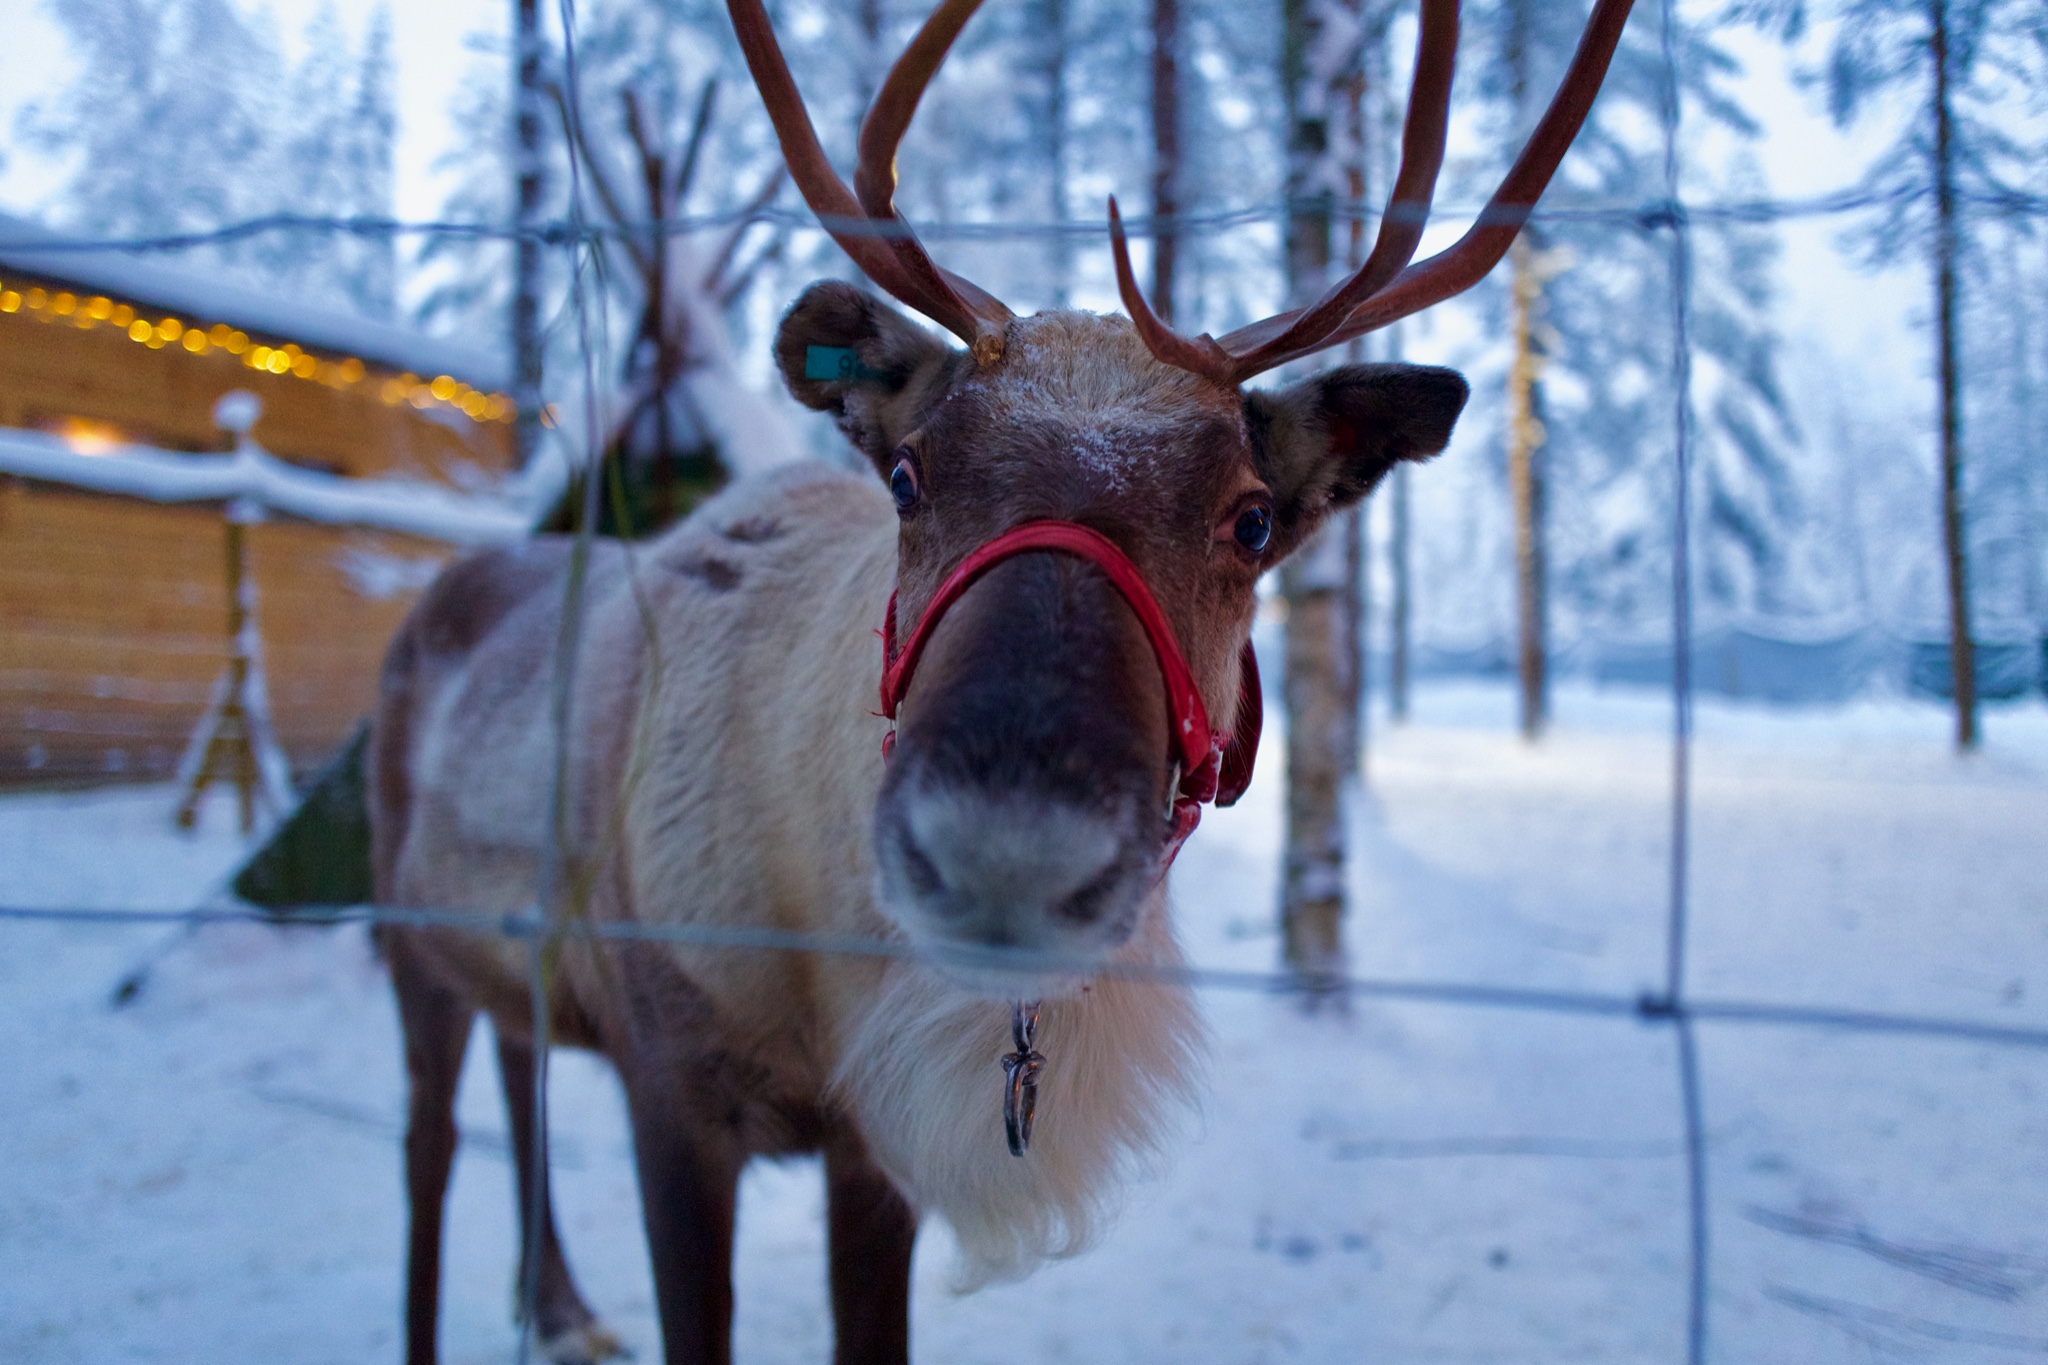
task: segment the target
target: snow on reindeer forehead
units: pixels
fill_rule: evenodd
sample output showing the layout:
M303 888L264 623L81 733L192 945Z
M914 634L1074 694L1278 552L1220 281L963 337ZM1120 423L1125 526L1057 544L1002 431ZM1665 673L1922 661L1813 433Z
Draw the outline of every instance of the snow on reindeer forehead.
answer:
M1004 356L991 366L966 365L924 423L936 436L955 424L982 428L990 435L1026 435L1032 449L1069 458L1077 471L1121 486L1129 477L1184 472L1188 461L1246 449L1247 436L1241 396L1199 377L1157 362L1126 318L1062 310L1017 320L1010 327Z

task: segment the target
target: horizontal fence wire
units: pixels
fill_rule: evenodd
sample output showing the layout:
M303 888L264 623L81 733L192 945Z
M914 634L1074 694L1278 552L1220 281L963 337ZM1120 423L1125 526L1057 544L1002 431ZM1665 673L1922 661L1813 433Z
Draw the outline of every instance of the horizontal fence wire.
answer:
M769 205L625 223L596 223L573 215L524 224L462 220L413 220L371 215L327 216L283 212L255 216L208 229L156 234L113 236L51 232L0 244L20 253L166 252L229 244L280 232L316 232L371 237L429 237L491 241L533 241L556 247L609 238L642 240L653 235L681 236L748 225L827 230L843 235L895 238L914 234L922 240L1018 240L1063 237L1108 240L1107 219L879 222L817 214L806 208ZM1533 210L1476 207L1392 208L1358 201L1284 200L1238 208L1167 215L1129 215L1123 221L1130 235L1210 233L1284 222L1297 213L1311 210L1343 222L1413 221L1508 222L1605 225L1652 230L1679 219L1696 224L1758 224L1833 217L1933 201L1931 189L1909 188L1851 188L1808 197L1736 199L1716 201L1657 199L1539 205ZM1985 217L2048 217L2048 194L1956 191L1957 206Z
M1771 1027L2048 1050L2048 1029L1880 1011L1696 996L1685 985L1687 796L1689 783L1688 540L1690 338L1687 332L1687 231L1698 226L1788 223L1921 208L1934 199L1933 187L1857 185L1811 196L1685 200L1679 193L1676 139L1679 112L1670 0L1662 6L1664 196L1650 199L1565 200L1535 207L1388 206L1327 196L1125 219L1132 236L1215 234L1283 224L1305 211L1342 223L1384 221L1582 225L1670 235L1675 479L1672 841L1662 987L1635 993L1343 974L1315 979L1317 991L1388 1002L1634 1022L1673 1028L1689 1199L1686 1359L1701 1365L1707 1354L1709 1286L1704 1099L1696 1025ZM281 927L382 926L496 936L529 944L535 1017L545 1023L551 953L565 942L864 957L1045 976L1108 977L1183 989L1291 994L1302 987L1298 973L1094 960L1028 951L918 945L904 938L723 925L605 921L561 910L554 892L560 821L552 819L534 905L514 912L360 904L265 907L219 901L181 909L0 905L0 922L121 928L249 923ZM586 252L604 242L755 228L946 241L1107 240L1105 219L895 222L837 218L778 203L637 222L594 223L584 217L573 156L569 212L523 223L271 213L200 230L121 236L50 232L0 245L30 274L61 268L61 257L100 253L169 253L297 233L545 245L571 255L571 299L593 448L599 443L596 365L588 308ZM1957 209L1977 220L2048 217L2048 194L1958 192ZM536 1182L521 1280L521 1360L532 1349L542 1182ZM555 659L558 710L573 687L573 632L566 629ZM539 1135L547 1134L547 1048L542 1035L534 1084ZM578 520L578 541L586 546L595 526L597 480L588 480ZM575 74L574 0L558 0L571 82ZM1866 1326L1898 1316L1847 1306ZM1799 1306L1794 1291L1767 1289L1766 1296ZM582 585L572 574L569 617ZM2015 1337L1987 1344L2032 1347Z
M918 945L901 938L688 923L655 924L570 917L548 922L528 909L507 912L353 904L268 907L225 904L182 909L0 905L0 922L95 925L108 928L242 923L304 928L359 924L445 930L523 940L550 938L613 944L649 943L709 950L790 952L903 960L929 966L961 966L1039 975L1104 977L1192 989L1280 994L1299 993L1301 978L1289 972L1092 960L1016 949L972 949ZM1802 1028L1838 1032L1901 1035L2048 1050L2048 1026L2034 1028L1924 1015L1694 996L1673 1000L1658 990L1635 993L1518 987L1485 983L1337 975L1326 979L1330 992L1401 1002L1664 1022L1682 1017L1702 1022Z

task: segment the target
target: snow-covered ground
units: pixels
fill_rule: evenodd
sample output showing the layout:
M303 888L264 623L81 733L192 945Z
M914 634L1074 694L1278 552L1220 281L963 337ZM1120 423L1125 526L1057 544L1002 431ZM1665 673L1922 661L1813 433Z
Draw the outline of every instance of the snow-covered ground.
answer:
M1205 1117L1099 1248L1018 1284L954 1296L943 1234L921 1243L913 1340L927 1362L1668 1361L1683 1358L1685 1193L1671 1031L1634 1022L1363 1000L1345 1016L1308 1018L1270 994L1214 992L1205 1000L1217 1044ZM219 926L195 932L0 921L0 1361L374 1362L398 1357L401 1073L389 993L361 931ZM2048 1352L2048 1050L1723 1024L1701 1026L1712 1203L1713 1355L1718 1361L2015 1360ZM2048 1028L2048 708L1991 711L1985 753L1956 759L1936 708L1875 702L1828 713L1703 705L1699 714L1691 978L1699 995L1886 1009ZM1504 687L1448 683L1423 690L1411 725L1376 731L1360 810L1352 944L1358 973L1638 992L1662 973L1668 770L1665 704L1648 693L1563 689L1556 732L1533 750L1512 736ZM166 791L136 790L0 798L0 905L187 905L208 894L239 852L225 827L174 836ZM569 1251L588 1295L646 1360L658 1347L617 1087L589 1058L561 1055L554 1090L559 1193ZM753 1170L742 1194L738 1352L751 1365L828 1359L818 1170L803 1162ZM443 1341L452 1363L509 1359L513 1205L489 1049L474 1048L460 1103L466 1139L453 1190ZM1178 913L1198 961L1237 968L1271 965L1279 754L1240 808L1211 815L1176 871ZM156 962L142 995L116 1010L108 992L141 960Z

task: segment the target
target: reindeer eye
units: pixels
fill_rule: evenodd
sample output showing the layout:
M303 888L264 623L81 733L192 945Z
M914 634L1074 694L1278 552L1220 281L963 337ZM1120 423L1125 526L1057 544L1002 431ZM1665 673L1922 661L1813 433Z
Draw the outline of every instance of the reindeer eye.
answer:
M1240 513L1234 524L1234 537L1241 546L1253 554L1262 554L1270 542L1272 517L1270 509L1262 506L1253 506Z
M906 513L913 509L919 501L920 489L916 474L909 459L905 458L898 461L890 476L889 487L898 513Z

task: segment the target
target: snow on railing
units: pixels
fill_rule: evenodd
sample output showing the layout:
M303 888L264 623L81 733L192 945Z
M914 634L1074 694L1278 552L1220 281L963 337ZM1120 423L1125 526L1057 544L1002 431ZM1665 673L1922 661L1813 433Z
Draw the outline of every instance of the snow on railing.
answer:
M165 503L251 502L271 512L313 522L400 532L460 545L484 545L520 539L532 532L535 518L529 511L506 500L457 492L421 482L349 478L298 468L271 455L244 437L232 454L182 454L141 445L121 445L88 455L53 435L31 430L0 428L0 473L78 488Z

